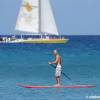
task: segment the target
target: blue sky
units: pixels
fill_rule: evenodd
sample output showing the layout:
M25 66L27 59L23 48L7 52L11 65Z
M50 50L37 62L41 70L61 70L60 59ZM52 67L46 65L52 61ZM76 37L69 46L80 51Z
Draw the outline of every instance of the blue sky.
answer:
M51 0L52 5L54 13L56 20L57 25L60 33L68 35L92 35L99 34L100 36L100 0ZM19 10L22 0L0 0L0 34L14 33L15 32L14 28L15 29L16 20Z

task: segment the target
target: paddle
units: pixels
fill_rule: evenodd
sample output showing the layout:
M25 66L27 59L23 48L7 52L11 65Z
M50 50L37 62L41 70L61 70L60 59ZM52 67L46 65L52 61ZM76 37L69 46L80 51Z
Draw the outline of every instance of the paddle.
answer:
M60 73L67 78L67 79L71 81L71 78L63 72ZM49 64L54 68L56 68L56 66L52 64Z

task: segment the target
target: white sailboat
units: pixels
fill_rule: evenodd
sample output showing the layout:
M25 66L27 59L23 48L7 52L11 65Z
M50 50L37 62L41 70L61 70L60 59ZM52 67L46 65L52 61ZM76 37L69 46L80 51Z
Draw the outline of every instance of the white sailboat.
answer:
M41 38L34 38L22 39L18 39L14 41L16 42L31 43L66 43L68 39L64 38L61 38L59 36L59 32L58 32L54 17L51 7L50 2L50 0L23 0L22 3L19 14L17 20L15 29L20 32L27 32L27 34L36 35L41 35L41 36ZM51 35L58 36L59 38L55 38L55 37L50 38ZM45 35L45 38L43 37L42 36L43 35Z

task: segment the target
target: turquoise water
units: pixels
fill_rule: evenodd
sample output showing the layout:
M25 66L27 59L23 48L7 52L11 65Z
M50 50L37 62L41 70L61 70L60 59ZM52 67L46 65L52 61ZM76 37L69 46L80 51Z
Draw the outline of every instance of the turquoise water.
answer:
M100 36L69 36L70 41L66 44L15 44L0 44L0 100L88 100L87 96L95 96L95 95L99 96L100 94L100 43ZM69 80L63 76L62 77L62 84L65 85L74 85L87 84L91 84L96 85L96 88L88 89L27 89L19 87L15 84L20 83L26 85L53 85L55 84L54 75L54 69L48 65L48 61L52 61L54 58L52 54L53 49L58 49L62 57L63 61L63 71L70 77L71 77L72 81Z

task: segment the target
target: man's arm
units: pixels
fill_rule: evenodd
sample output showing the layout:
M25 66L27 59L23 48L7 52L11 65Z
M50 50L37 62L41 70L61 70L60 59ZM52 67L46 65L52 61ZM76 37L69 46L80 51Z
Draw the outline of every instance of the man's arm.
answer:
M59 56L56 56L56 60L51 62L48 63L50 64L56 64L58 62Z

